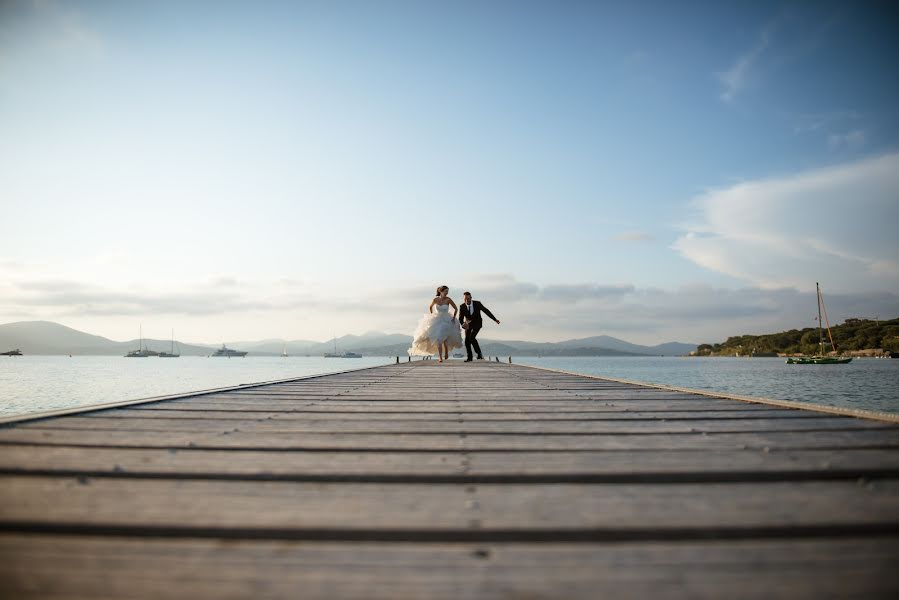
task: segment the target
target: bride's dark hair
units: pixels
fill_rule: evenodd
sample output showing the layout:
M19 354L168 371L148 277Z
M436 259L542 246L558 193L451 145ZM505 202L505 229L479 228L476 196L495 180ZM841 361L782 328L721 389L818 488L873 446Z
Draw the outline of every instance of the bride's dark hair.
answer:
M440 294L441 290L446 289L448 290L448 287L445 285L441 285L436 288L436 296L440 296Z

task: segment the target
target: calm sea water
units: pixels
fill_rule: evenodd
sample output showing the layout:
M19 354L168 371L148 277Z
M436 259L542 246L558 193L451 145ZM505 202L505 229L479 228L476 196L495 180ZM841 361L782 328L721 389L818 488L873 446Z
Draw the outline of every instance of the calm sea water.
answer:
M150 357L141 359L103 356L32 356L10 357L0 356L0 415L13 415L106 403L251 383L311 375L385 364L392 360L385 357L365 357L357 359L328 359L321 357L256 357L234 358L186 357L165 359Z
M738 395L796 401L860 409L887 411L899 413L899 359L856 359L847 365L787 365L782 358L759 358L613 357L561 357L545 358L525 357L513 358L518 363L593 375Z
M394 358L328 359L320 357L251 357L230 359L199 357L128 359L121 357L92 357L25 356L21 357L0 357L0 415L12 415L83 406L332 372L391 363ZM516 363L594 375L741 395L801 401L854 408L899 412L899 360L857 359L848 365L786 365L782 359L636 357L558 357L554 358L514 357Z

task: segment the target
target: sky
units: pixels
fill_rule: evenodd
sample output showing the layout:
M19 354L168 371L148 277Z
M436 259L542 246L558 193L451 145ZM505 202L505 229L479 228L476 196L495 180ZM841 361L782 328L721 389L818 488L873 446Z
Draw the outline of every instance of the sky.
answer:
M483 338L553 341L605 334L640 343L724 341L728 336L815 326L815 281L821 283L831 324L850 318L899 318L899 99L897 10L892 2L403 2L239 2L0 0L0 323L44 319L121 341L143 335L205 343L270 338L317 340L372 331L411 334L440 284L457 300L469 289L503 321L486 327Z

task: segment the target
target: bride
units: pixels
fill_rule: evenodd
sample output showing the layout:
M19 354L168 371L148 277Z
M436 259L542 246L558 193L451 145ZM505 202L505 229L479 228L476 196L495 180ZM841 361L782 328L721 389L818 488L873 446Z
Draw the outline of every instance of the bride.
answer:
M412 347L408 351L410 355L423 355L427 356L438 353L440 363L449 358L449 350L463 346L459 324L456 320L457 307L453 300L448 297L449 288L444 285L437 288L435 297L429 305L429 312L420 321L414 334ZM453 310L452 316L448 313L451 306Z

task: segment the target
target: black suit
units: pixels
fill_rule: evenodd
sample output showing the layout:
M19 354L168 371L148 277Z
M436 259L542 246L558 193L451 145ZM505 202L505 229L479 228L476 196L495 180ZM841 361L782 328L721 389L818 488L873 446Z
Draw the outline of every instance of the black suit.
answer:
M465 329L465 344L468 360L472 360L472 346L473 346L478 358L483 358L479 344L476 337L483 325L482 312L495 321L498 321L491 312L479 301L472 301L472 306L470 312L467 304L463 303L460 306L459 317L460 323L464 323L467 319L470 322L469 327Z

